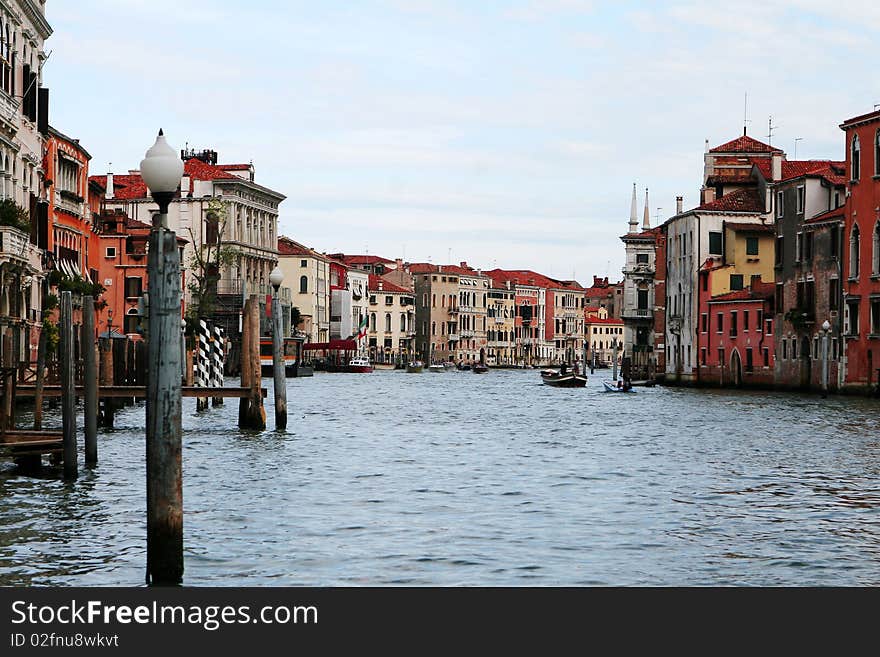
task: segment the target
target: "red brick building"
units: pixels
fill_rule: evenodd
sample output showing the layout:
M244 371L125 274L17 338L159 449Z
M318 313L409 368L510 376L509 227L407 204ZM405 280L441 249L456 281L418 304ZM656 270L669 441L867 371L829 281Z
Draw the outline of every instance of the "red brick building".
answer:
M844 121L840 126L846 135L846 170L849 180L844 216L843 272L844 284L844 386L853 389L871 388L878 384L880 364L880 110Z
M700 296L700 322L698 328L698 353L701 383L722 385L768 387L774 385L775 375L774 313L773 309L775 286L756 279L749 287L708 298ZM711 276L725 274L722 269L701 270L700 276L709 278L707 285L711 290Z

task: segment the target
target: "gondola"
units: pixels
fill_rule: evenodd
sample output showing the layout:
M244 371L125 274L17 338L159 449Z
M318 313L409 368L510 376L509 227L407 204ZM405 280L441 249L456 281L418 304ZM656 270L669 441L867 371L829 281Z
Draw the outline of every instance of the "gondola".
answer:
M542 370L541 375L542 383L555 387L585 387L587 383L587 377L576 373L570 370L563 373L552 370Z

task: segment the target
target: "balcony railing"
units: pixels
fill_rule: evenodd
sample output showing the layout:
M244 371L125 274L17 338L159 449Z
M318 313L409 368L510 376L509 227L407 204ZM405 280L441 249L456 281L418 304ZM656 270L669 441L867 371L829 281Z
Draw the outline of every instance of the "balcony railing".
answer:
M460 335L456 333L448 333L446 337L447 337L448 341L452 342L456 342L460 340Z
M649 309L623 309L620 315L624 318L650 318L652 315L652 311Z
M0 226L0 253L4 257L13 258L32 267L36 271L42 270L42 261L40 249L30 243L29 236L18 229L8 226Z

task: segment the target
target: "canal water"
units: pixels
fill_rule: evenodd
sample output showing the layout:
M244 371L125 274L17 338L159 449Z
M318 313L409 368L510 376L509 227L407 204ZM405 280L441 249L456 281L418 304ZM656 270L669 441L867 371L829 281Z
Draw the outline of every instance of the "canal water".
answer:
M542 386L537 372L510 370L478 376L468 372L430 373L376 372L369 375L324 374L288 381L289 431L245 433L236 429L238 400L196 415L194 399L184 399L185 585L880 585L880 404L877 400L767 393L654 388L627 395L602 393L601 380L611 374L598 369L586 389L568 390ZM52 476L28 477L0 464L0 585L141 585L144 580L145 536L144 408L136 405L119 413L116 429L99 435L100 464L69 485ZM267 381L269 426L273 425L271 381ZM60 426L60 417L52 411L48 423Z

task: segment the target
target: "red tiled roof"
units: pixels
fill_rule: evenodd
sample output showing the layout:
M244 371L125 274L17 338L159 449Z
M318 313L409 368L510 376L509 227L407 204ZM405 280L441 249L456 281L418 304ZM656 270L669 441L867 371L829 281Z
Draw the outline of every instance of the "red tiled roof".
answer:
M751 168L747 169L736 170L723 174L718 174L710 176L707 180L706 185L711 186L722 184L738 184L753 183L754 181Z
M228 173L219 167L204 162L196 158L192 158L184 162L184 175L189 176L195 180L210 181L220 179L238 179L238 177Z
M144 199L148 197L147 188L140 174L114 175L114 198L123 200ZM228 173L220 168L206 163L196 158L192 158L184 162L184 175L196 180L205 181L210 181L222 179L238 179L238 177ZM89 180L101 185L106 189L107 183L107 175L101 176L91 176Z
M252 164L221 164L216 166L225 171L232 171L249 170L252 168Z
M838 126L842 129L845 129L850 126L857 123L870 122L876 120L880 120L880 110L874 110L874 111L858 116L848 119Z
M842 176L844 172L845 162L825 160L813 160L791 161L783 160L782 165L782 181L793 179L808 175L833 176Z
M744 135L709 150L710 153L764 153L781 152L781 149L776 148L755 139L746 135Z
M562 283L538 273L530 270L509 270L495 269L483 273L495 281L504 283L509 280L512 284L517 285L547 288L558 288Z
M340 253L335 253L330 256L341 261L348 265L375 264L393 264L395 261L376 255L348 255Z
M725 212L752 213L765 213L764 201L755 189L743 189L732 192L710 202L699 206L695 209L702 211Z
M725 222L724 225L729 228L735 231L740 232L774 233L775 231L772 225L764 224L756 224L736 222Z
M731 292L713 297L709 300L709 303L714 303L731 301L752 300L763 300L772 298L775 294L775 285L772 283L766 283L759 281L748 288Z
M817 215L804 222L804 224L817 224L834 220L844 220L845 216L844 207L841 206L832 210Z
M407 266L411 274L418 274L433 273L437 271L437 266L429 263L413 263Z
M309 256L318 258L324 261L328 259L323 255L291 239L284 236L279 236L277 242L277 247L280 255L303 256Z
M412 294L412 291L397 285L379 276L373 274L369 274L368 289L372 292L376 291L396 293ZM379 287L380 283L382 287Z

